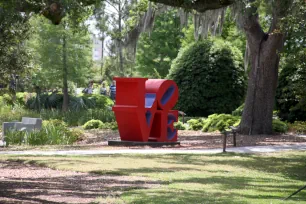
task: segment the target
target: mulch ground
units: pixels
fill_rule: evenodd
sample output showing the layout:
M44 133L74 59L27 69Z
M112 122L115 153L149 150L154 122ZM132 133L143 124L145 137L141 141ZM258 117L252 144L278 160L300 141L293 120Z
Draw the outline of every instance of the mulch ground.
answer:
M41 167L31 164L26 164L19 161L0 161L0 204L29 204L46 203L50 204L67 203L90 203L95 201L97 197L106 198L105 204L109 198L119 197L122 192L135 188L156 188L160 186L159 181L152 181L144 177L126 176L104 175L103 176L94 174L69 171L54 170L46 167Z
M214 133L206 133L199 131L179 131L178 141L182 144L174 146L152 147L147 146L117 147L109 147L107 141L112 140L120 140L119 132L115 131L111 131L91 130L92 131L87 131L83 140L77 143L77 146L97 149L104 148L121 148L119 149L126 148L134 149L141 148L159 148L192 149L217 148L222 148L223 140L223 135L218 132ZM239 133L236 137L236 146L259 146L276 145L287 144L306 143L306 137L291 134L283 135L239 135ZM227 139L227 146L232 148L233 144L233 137L229 136Z

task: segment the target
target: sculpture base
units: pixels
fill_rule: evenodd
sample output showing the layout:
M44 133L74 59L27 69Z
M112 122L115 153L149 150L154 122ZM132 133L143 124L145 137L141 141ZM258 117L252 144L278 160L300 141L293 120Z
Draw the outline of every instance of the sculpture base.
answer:
M169 146L180 145L180 142L176 141L177 142L147 142L131 141L124 141L114 140L112 141L108 141L108 145L111 146L151 146L156 147L165 146Z

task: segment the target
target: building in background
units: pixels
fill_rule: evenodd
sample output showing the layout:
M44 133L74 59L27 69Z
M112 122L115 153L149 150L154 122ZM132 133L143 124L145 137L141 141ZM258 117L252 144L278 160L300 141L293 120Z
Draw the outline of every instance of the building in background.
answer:
M101 61L102 57L102 42L99 38L94 35L92 36L93 42L93 61Z

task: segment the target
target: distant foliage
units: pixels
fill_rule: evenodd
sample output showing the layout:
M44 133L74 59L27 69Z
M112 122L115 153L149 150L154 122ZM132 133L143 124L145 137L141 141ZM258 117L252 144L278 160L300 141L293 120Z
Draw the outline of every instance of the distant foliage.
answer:
M60 110L42 110L40 113L42 119L59 119L65 121L68 125L69 126L79 126L83 125L88 121L93 119L98 120L100 120L105 123L106 122L111 122L115 121L115 117L113 112L109 110L99 109L87 109L89 110L75 111L71 111L63 112Z
M189 116L207 116L216 113L230 113L242 103L245 93L246 87L245 76L242 63L242 56L241 52L230 44L218 39L206 40L202 42L194 43L181 50L177 58L173 61L168 78L174 80L177 84L179 88L179 92L180 96L176 108L185 112Z
M166 77L168 73L171 66L171 61L176 58L180 47L180 39L182 38L183 34L179 25L180 23L179 17L177 15L177 9L172 9L167 12L162 13L156 17L154 24L153 30L150 34L148 33L143 33L140 38L137 44L136 67L137 71L141 72L141 76L152 78L162 78Z

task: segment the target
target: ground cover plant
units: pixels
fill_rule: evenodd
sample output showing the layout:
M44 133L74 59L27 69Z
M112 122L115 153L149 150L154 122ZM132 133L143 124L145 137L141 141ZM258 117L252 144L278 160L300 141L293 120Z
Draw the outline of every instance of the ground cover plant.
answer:
M126 182L131 188L118 187L124 190L121 195L112 195L112 191L119 188L115 186L112 188L108 188L108 195L113 198L110 203L226 203L265 203L283 203L282 199L289 195L301 187L305 185L306 178L305 171L305 152L301 151L291 151L285 152L262 154L237 154L233 153L206 155L194 155L190 154L174 155L110 155L88 156L59 156L53 157L39 156L35 157L31 156L2 156L0 160L23 162L29 164L49 167L60 170L88 172L98 175L113 176L109 182L114 182L122 177L131 177L135 176L149 178L150 182L161 184L156 188L132 188L132 181ZM306 203L306 191L303 191L285 202L291 204L302 203ZM16 193L12 196L17 197L21 194L18 190L18 185L12 188ZM105 202L105 197L101 196L101 198L97 198L96 203ZM31 194L28 194L26 199L31 200ZM103 195L105 188L99 190ZM79 180L80 186L85 181ZM98 193L89 190L87 193ZM52 183L52 179L49 179L48 184Z

